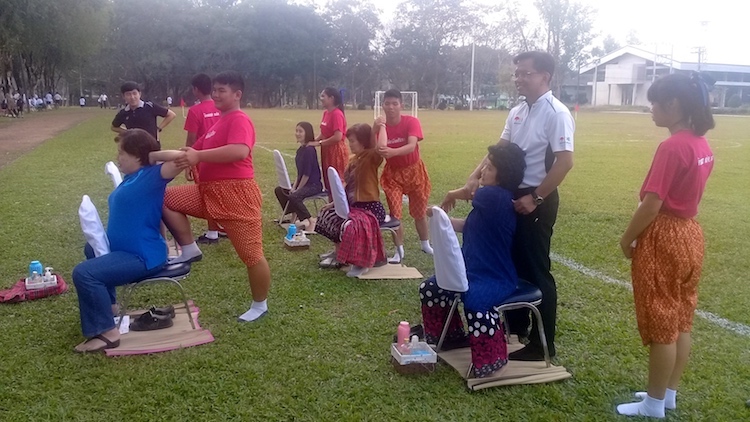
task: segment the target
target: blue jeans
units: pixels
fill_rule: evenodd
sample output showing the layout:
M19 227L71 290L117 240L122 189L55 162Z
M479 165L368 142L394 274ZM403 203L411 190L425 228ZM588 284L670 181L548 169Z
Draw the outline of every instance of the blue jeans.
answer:
M141 258L130 253L119 251L98 257L94 257L93 249L87 244L84 250L87 260L80 263L73 270L72 277L77 291L82 331L85 338L90 338L110 330L115 327L111 305L116 303L115 287L132 283L159 273L163 268L163 264L149 270Z

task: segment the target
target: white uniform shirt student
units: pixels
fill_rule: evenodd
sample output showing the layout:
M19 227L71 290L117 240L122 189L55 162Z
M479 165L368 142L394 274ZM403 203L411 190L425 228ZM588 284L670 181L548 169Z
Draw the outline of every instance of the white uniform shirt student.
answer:
M523 101L511 110L500 138L518 145L526 152L526 162L527 168L520 188L538 187L546 177L548 168L546 159L551 167L554 157L554 153L564 151L574 152L574 140L575 122L569 110L565 105L552 95L552 91L547 91L530 106L527 102Z

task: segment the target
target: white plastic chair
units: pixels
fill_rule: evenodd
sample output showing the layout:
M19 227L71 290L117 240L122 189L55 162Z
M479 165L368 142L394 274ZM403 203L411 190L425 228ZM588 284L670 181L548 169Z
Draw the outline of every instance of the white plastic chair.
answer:
M273 153L277 178L277 184L283 189L290 190L292 189L292 185L284 159L280 151L273 149ZM312 200L315 210L316 216L318 212L318 200L326 201L328 197L327 193L324 191L316 195L304 199L307 200ZM282 212L278 220L279 225L283 223L283 218L287 211L288 203L282 210Z

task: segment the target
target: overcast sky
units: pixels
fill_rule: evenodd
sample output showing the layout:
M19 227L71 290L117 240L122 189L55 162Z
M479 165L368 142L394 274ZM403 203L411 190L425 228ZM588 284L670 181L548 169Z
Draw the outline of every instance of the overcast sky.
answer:
M705 46L707 55L703 62L750 65L750 48L747 28L750 23L750 2L744 0L576 0L597 9L594 21L595 31L602 35L611 34L623 45L631 29L636 32L643 48L653 51L655 47L659 54L670 55L673 45L675 60L697 62L697 54L691 53L692 48L700 45ZM383 9L383 21L391 20L401 0L377 0L374 2ZM529 17L537 16L533 1L516 2ZM502 0L468 0L476 3L485 4ZM320 5L327 0L312 0Z

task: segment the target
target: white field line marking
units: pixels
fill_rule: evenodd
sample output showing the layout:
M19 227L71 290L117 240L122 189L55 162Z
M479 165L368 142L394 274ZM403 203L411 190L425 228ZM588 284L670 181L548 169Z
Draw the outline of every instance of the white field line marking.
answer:
M260 144L256 142L256 144L255 145L271 153L273 153L273 150ZM294 158L296 157L292 155L287 153L281 152L282 155L292 158Z
M590 277L595 278L607 283L624 287L632 291L632 286L630 283L616 279L600 272L586 267L568 258L566 258L555 253L551 253L550 258L554 261ZM695 314L713 324L743 336L750 337L750 326L744 324L731 321L709 312L698 309L696 309Z

